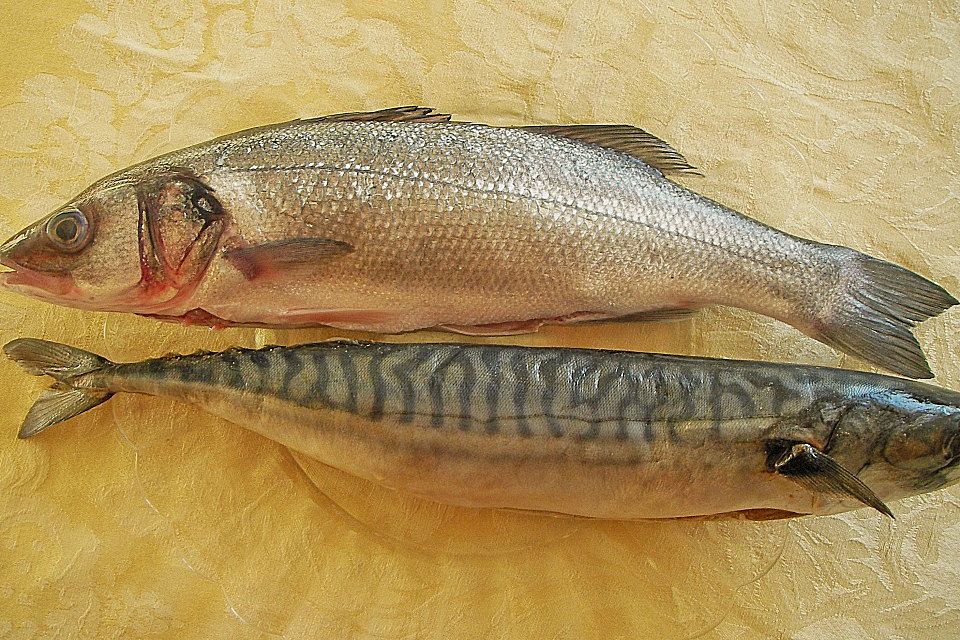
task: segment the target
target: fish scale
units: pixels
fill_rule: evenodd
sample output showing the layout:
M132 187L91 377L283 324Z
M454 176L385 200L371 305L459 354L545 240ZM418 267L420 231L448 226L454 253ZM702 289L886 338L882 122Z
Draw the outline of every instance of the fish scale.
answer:
M867 373L793 365L577 349L459 344L393 344L344 341L168 357L117 365L84 351L28 338L7 344L5 352L32 373L52 375L59 381L41 397L24 421L23 438L98 404L119 391L176 397L345 471L414 494L454 504L521 508L609 518L659 518L774 510L782 514L832 513L867 504L889 514L884 502L955 482L960 454L960 394L913 381Z
M398 108L369 113L340 114L246 130L152 159L99 181L46 219L34 224L0 247L0 262L16 271L0 275L5 287L77 307L126 311L190 323L287 327L322 325L389 333L436 327L467 333L491 335L532 331L544 324L631 317L661 318L712 304L735 306L777 318L834 347L909 377L933 376L911 328L957 303L943 288L903 268L849 249L795 237L738 213L669 179L693 169L672 147L645 132L627 125L500 127L455 122L426 108ZM64 233L86 228L80 246L59 246L48 231L62 222Z

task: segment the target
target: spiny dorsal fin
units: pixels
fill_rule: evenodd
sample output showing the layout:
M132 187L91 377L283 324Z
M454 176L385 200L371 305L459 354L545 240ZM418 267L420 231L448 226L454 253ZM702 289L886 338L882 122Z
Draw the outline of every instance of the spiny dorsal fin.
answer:
M545 125L519 127L525 130L560 136L628 154L640 159L665 174L677 173L701 175L678 151L665 141L641 129L628 125L601 125Z
M703 175L667 142L639 128L629 125L592 124L588 125L541 125L516 127L524 130L569 138L631 155L645 162L665 174L677 173L697 175ZM349 112L322 116L303 120L318 122L454 122L450 114L438 113L432 108L413 105L408 105L367 112Z
M812 490L840 496L852 497L864 504L893 519L893 513L877 495L856 476L828 455L819 451L808 443L794 443L780 452L772 448L768 464L772 470L801 484ZM785 445L791 444L780 441Z
M366 112L351 112L327 115L309 119L313 121L342 122L346 121L361 122L447 122L451 121L451 114L436 113L433 108L411 105Z

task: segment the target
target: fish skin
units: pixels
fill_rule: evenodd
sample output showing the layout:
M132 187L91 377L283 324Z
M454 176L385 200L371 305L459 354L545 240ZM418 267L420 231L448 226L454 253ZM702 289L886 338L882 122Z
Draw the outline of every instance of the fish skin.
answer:
M891 513L883 502L947 487L960 478L960 393L889 376L820 367L581 349L445 344L393 344L344 341L166 357L118 365L78 349L34 339L20 339L5 345L4 351L30 373L57 379L29 412L20 435L25 438L123 392L170 397L187 402L344 471L389 487L441 502L478 507L499 507L615 519L668 518L723 515L759 518L838 513L864 506L839 490L852 485L881 511ZM845 476L839 485L819 472L834 467ZM798 450L820 462L804 469Z
M542 130L446 122L425 108L414 114L409 109L304 120L248 130L156 158L104 179L69 203L90 216L95 234L91 247L60 260L47 274L57 287L53 294L25 266L44 241L39 230L32 239L21 234L0 248L0 262L18 271L0 276L8 288L80 308L125 311L166 318L211 318L211 324L289 327L328 325L345 329L392 333L435 327L463 327L465 332L496 333L497 326L528 327L575 318L610 318L717 304L738 307L777 318L836 348L908 377L933 377L911 327L957 303L945 290L912 272L843 247L818 243L780 232L670 181L662 172L633 155ZM199 248L182 268L144 269L144 254L173 246L178 260L197 232ZM137 217L193 220L193 224L144 225ZM216 204L217 220L206 220L197 197ZM265 250L299 245L295 256ZM235 257L257 255L256 269ZM146 227L137 242L129 242L136 227ZM146 242L166 233L170 243ZM162 256L145 261L166 266ZM109 252L97 249L102 235Z

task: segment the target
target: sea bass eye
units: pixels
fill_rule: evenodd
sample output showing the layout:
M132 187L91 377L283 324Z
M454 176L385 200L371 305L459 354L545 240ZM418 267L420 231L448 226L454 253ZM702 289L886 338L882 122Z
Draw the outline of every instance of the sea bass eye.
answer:
M76 209L67 209L53 216L47 224L46 233L49 239L60 249L71 252L80 250L86 245L89 235L89 227L86 218L82 212Z

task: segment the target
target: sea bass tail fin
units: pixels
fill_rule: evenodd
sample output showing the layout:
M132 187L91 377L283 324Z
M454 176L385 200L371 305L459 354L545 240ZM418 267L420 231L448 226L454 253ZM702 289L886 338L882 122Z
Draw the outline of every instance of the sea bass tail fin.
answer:
M919 323L936 316L959 302L940 286L903 267L862 254L854 254L855 267L845 279L842 301L831 308L829 317L820 322L814 333L824 343L878 365L898 374L913 378L932 378L933 376L921 347L911 329Z
M55 384L44 391L29 411L18 434L19 438L28 438L51 426L84 412L104 402L111 396L112 392L104 389L75 387L72 383L77 378L112 364L106 359L89 352L62 344L37 339L27 338L14 340L3 347L4 353L29 373L36 376L49 375L56 380Z

